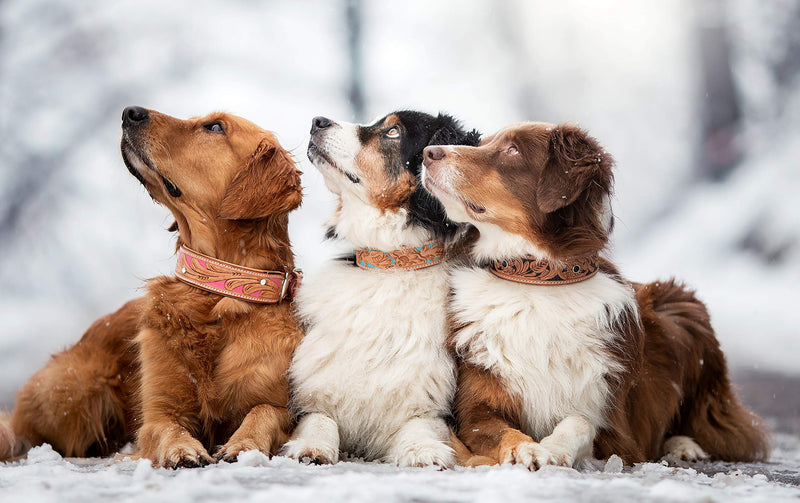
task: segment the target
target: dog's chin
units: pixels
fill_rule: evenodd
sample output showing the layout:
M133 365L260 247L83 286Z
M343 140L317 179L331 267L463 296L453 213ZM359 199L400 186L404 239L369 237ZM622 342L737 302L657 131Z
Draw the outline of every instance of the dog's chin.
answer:
M442 205L448 218L453 221L459 223L475 223L475 221L471 216L467 208L469 204L462 198L457 195L452 191L446 188L433 177L426 169L422 178L423 187L439 201Z
M123 137L121 144L121 152L124 164L131 175L132 175L150 192L150 185L145 177L144 173L149 169L150 169L142 158L137 152L137 149L132 145Z
M328 152L322 147L316 144L312 137L307 150L307 156L314 166L326 177L328 171L334 171L339 175L345 178L352 184L360 184L360 178L346 171L339 166Z
M158 171L150 159L146 156L141 154L139 150L124 137L121 143L121 151L124 163L129 172L144 186L153 199L160 203L163 203L154 189L160 181L163 186L171 197L176 198L182 195L181 190L170 180ZM156 182L147 179L151 177L157 177Z

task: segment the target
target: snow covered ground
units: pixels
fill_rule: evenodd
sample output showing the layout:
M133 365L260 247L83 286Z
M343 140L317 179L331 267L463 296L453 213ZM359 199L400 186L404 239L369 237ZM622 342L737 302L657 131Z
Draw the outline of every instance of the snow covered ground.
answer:
M779 85L755 52L781 44L780 35L763 17L783 18L781 1L761 10L758 0L735 0L731 29L739 35L736 74L744 101L746 151L741 166L723 183L698 182L692 175L700 100L694 0L651 2L575 0L505 0L446 1L410 0L402 6L377 0L363 2L364 71L367 117L353 118L346 96L347 66L343 3L324 0L269 2L194 0L132 0L108 1L1 0L0 9L0 183L0 293L0 407L11 407L15 391L52 353L74 342L91 321L136 295L143 279L172 270L173 262L168 213L154 204L124 169L118 154L119 116L124 105L144 105L184 118L220 109L241 115L275 131L301 164L306 197L302 209L292 216L291 234L300 265L310 270L334 251L322 241L322 223L332 209L332 199L303 153L312 116L362 121L401 107L449 111L485 133L519 120L574 121L589 129L617 159L617 227L612 255L632 280L649 280L674 274L688 281L708 303L723 346L751 403L778 429L772 461L762 465L703 464L680 468L650 463L615 473L550 469L534 474L510 467L440 472L352 462L329 467L301 466L284 459L247 454L238 463L176 472L150 469L145 462L63 459L44 446L22 461L0 465L0 501L186 501L195 500L530 501L799 501L800 417L800 202L800 83ZM25 204L14 210L14 195L25 193Z
M787 502L800 500L800 439L783 436L771 462L757 465L741 465L721 463L700 463L680 466L663 463L650 463L623 468L618 457L578 472L569 468L548 467L534 474L516 466L461 468L445 471L430 469L401 469L388 465L351 461L329 466L307 466L283 457L268 458L257 451L243 453L235 464L222 463L199 469L166 470L152 468L147 460L113 459L64 459L48 446L36 447L24 461L0 465L0 500L27 502L204 502L209 501L274 502L468 502L578 501L643 502L722 501L727 502Z

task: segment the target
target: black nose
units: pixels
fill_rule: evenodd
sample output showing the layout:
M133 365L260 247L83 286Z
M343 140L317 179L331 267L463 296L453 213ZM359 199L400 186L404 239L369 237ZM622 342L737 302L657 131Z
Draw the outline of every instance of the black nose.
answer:
M143 124L149 120L149 113L147 109L136 106L130 106L132 107L127 107L123 110L122 117L123 126L134 126Z
M437 161L441 160L446 156L446 152L442 147L434 146L429 146L424 149L424 157L426 160Z
M333 122L329 119L321 116L318 116L312 119L312 125L311 132L312 134L321 129L324 129L332 126Z

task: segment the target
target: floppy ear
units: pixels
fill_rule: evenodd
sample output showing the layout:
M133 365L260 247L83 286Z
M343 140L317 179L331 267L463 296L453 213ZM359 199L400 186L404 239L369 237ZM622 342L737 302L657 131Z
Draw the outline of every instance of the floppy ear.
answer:
M611 187L613 158L601 148L597 141L577 126L566 124L553 129L549 139L549 156L541 175L536 194L538 208L545 213L550 213L573 203L591 184L596 183L604 192L610 192Z
M302 189L300 183L300 172L289 154L279 146L275 146L270 140L264 139L248 162L229 184L220 206L218 214L220 218L232 220L250 220L264 218L278 213L291 211L300 205L302 197Z

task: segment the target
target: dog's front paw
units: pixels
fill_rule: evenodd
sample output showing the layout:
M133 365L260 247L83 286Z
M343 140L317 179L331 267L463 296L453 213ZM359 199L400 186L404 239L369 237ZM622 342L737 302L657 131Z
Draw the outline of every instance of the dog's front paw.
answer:
M201 467L215 462L200 442L192 436L189 432L177 425L168 423L153 423L143 425L139 431L137 441L140 456L151 460L154 467L174 468L187 467Z
M153 456L153 465L173 469L180 468L195 468L205 466L214 463L214 459L210 456L204 447L194 437L173 442L167 445Z
M673 456L685 461L691 462L710 459L710 457L691 437L685 436L674 436L664 441L663 449L666 457Z
M219 447L213 456L217 461L234 462L238 461L238 455L242 452L254 450L260 451L269 457L270 453L270 445L259 445L259 443L251 439L232 439L224 445Z
M437 466L441 468L451 468L455 463L455 455L454 450L445 443L437 440L431 440L420 442L410 446L404 452L399 455L395 461L401 467L414 467Z
M302 439L296 439L288 441L283 447L281 453L286 456L308 464L333 464L338 462L339 456L338 449L311 445Z
M573 467L575 460L573 455L569 449L557 443L548 443L546 438L544 441L540 443L536 461L539 469L547 465L554 466Z
M499 460L501 464L518 464L523 466L532 471L536 470L548 464L557 464L558 460L554 454L540 444L532 441L523 441L501 450Z

